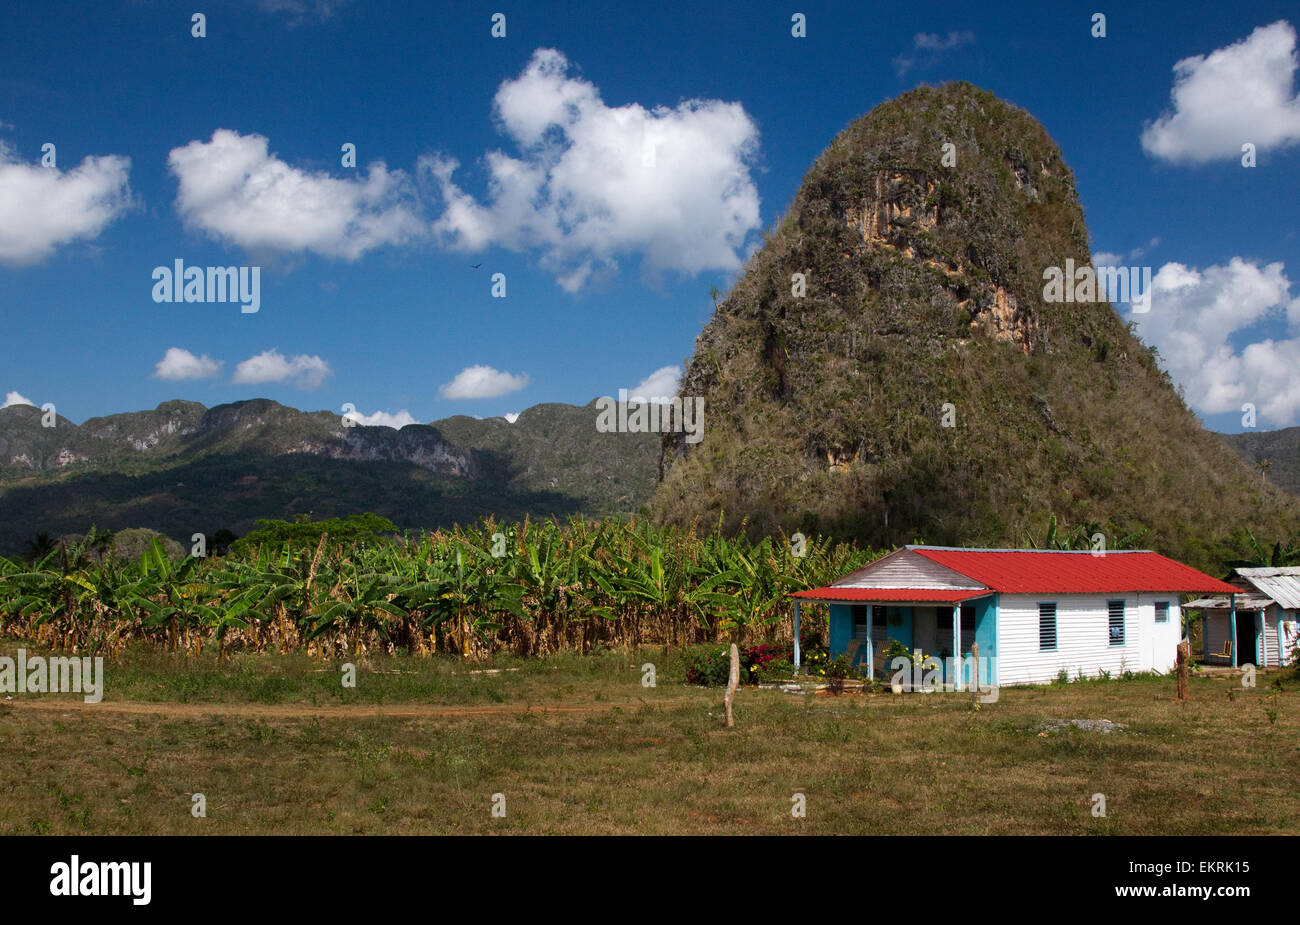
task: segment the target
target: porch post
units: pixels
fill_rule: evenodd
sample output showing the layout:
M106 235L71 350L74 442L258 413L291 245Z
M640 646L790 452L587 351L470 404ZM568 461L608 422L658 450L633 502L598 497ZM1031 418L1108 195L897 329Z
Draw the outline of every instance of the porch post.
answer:
M795 599L793 609L793 660L796 674L798 674L801 663L800 636L801 622L800 602L799 599Z
M1280 605L1278 610L1277 625L1278 649L1278 667L1285 666L1285 653L1283 641L1283 632L1281 616L1282 615Z
M874 680L874 657L873 632L874 604L867 604L867 637L866 641L868 662L868 672L870 680Z
M1231 657L1231 667L1236 668L1239 663L1239 654L1237 642L1236 621L1235 593L1230 595L1230 616L1229 633Z
M952 610L953 628L953 659L951 663L953 673L952 682L954 691L961 691L961 658L962 652L960 630L960 603L954 603Z
M1209 651L1207 629L1206 610L1203 608L1200 612L1200 620L1202 633L1203 649L1203 663L1208 664ZM1190 628L1188 636L1190 637Z

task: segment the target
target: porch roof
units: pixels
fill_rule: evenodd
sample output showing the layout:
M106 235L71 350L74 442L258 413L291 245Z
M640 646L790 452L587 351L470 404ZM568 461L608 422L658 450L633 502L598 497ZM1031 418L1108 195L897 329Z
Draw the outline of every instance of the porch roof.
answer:
M1183 605L1184 609L1213 610L1230 610L1233 604L1231 597L1208 597L1195 600ZM1243 593L1237 593L1235 604L1237 611L1265 609L1273 603L1272 599L1262 595L1254 595Z

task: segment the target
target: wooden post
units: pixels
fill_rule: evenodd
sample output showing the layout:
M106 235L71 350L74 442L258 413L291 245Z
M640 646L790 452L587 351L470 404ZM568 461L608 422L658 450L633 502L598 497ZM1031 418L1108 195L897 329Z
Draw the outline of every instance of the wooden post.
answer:
M729 678L724 701L726 726L729 728L734 726L732 707L734 697L739 681L739 656L737 644L733 642L730 648L730 667Z
M1176 660L1177 672L1177 699L1185 702L1188 698L1190 640L1183 640L1178 644Z
M972 663L973 671L971 693L972 691L972 704L975 710L979 710L980 677L980 668L978 642L973 642L972 647Z

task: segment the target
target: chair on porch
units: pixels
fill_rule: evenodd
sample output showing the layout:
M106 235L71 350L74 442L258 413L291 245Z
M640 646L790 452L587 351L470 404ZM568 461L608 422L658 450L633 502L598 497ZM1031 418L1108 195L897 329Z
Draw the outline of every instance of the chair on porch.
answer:
M1227 659L1230 661L1232 656L1232 646L1233 644L1231 640L1225 640L1223 650L1217 653L1211 653L1216 657Z

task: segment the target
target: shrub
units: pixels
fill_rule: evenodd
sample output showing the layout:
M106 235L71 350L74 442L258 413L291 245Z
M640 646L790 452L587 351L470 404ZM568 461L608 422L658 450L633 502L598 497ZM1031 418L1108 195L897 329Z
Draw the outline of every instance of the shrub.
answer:
M754 672L756 680L760 682L772 682L788 680L795 675L793 663L789 660L777 658L768 662Z
M852 676L855 672L846 655L842 654L837 656L826 664L823 675L826 680L829 691L835 695L842 693L845 680Z
M755 646L739 646L740 666L740 683L754 684L762 681L784 679L793 675L792 652L788 649L779 649L768 644L762 644ZM711 648L695 657L686 669L686 682L708 686L724 686L728 682L730 666L729 649L717 650Z
M687 683L709 686L718 686L725 685L728 681L730 666L730 656L727 650L718 651L714 650L697 656L687 668L686 673L686 679Z

